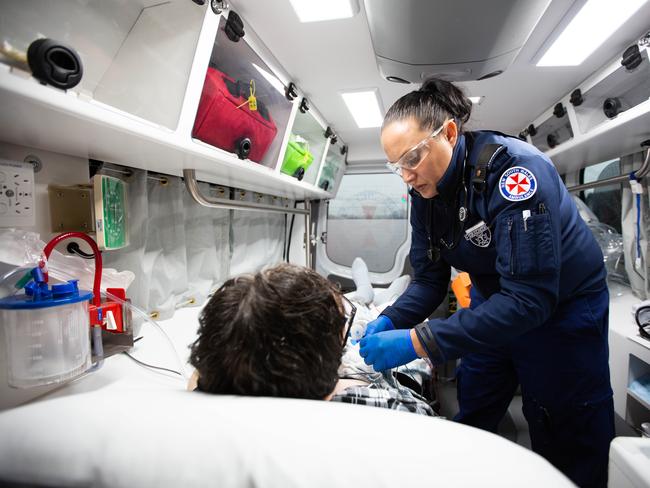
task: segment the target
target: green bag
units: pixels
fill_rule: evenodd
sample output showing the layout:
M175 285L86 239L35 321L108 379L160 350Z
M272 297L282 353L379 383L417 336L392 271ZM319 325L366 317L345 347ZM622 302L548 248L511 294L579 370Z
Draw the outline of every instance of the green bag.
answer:
M299 136L295 136L291 134L285 153L284 159L281 168L281 172L295 177L299 180L302 180L307 169L312 163L314 158L312 154L309 150L309 144L306 140Z

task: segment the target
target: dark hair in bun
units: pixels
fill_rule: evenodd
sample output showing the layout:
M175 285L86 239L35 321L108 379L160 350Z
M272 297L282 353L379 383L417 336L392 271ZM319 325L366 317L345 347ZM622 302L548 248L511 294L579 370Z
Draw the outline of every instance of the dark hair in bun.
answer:
M448 81L435 78L428 78L420 88L403 96L392 105L385 116L382 129L394 121L413 118L419 121L421 130L434 130L448 119L453 118L461 128L469 119L471 114L472 103L457 86Z

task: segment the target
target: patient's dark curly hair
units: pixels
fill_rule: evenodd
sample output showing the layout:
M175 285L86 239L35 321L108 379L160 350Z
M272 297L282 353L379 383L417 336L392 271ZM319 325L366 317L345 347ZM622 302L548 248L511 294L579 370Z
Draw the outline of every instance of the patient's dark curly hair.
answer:
M337 372L342 354L342 335L345 317L335 297L339 292L329 281L310 269L288 264L281 264L252 275L243 275L226 281L209 301L200 315L198 337L191 348L190 362L199 372L199 389L206 392L228 394L323 399L333 391L338 378Z

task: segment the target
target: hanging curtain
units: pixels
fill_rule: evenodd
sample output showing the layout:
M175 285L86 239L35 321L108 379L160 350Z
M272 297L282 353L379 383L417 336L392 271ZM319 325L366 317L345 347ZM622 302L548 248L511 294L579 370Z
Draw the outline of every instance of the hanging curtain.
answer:
M186 260L187 264L187 289L181 298L182 304L200 306L206 301L210 293L222 283L229 274L230 256L229 242L230 238L230 215L227 209L210 208L199 205L193 199L187 190L183 186L183 199ZM222 187L216 187L203 183L199 183L199 187L202 194L215 198L227 198L229 189Z
M177 306L191 304L202 305L210 291L228 277L230 253L228 244L230 238L229 211L202 207L193 201L187 192L181 179L177 177L151 175L141 170L133 170L132 175L125 178L127 182L129 245L123 249L104 252L103 257L106 265L120 270L127 269L135 273L136 277L126 294L136 306L161 320L172 316ZM200 183L201 191L207 194L219 193L219 189Z
M647 279L650 273L648 269L648 234L650 211L648 188L647 180L641 180L643 192L639 197L633 192L629 183L623 183L622 200L622 213L621 217L625 260L625 268L633 291L640 299L648 299L650 295L650 289ZM639 168L644 160L644 153L640 152L621 158L621 174L629 174Z
M230 265L230 275L235 276L241 273L248 273L257 271L266 265L271 265L282 261L284 240L284 214L273 212L264 212L233 210L231 231L232 239L232 257ZM234 190L234 201L252 201L280 206L286 202L282 199L263 195L253 192L241 190Z

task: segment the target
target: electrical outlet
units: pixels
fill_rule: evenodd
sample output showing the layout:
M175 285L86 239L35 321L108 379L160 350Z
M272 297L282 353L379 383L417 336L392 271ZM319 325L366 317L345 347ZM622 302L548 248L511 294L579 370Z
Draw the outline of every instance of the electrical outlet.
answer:
M0 227L31 226L35 226L34 195L34 171L33 166L29 163L0 159Z

